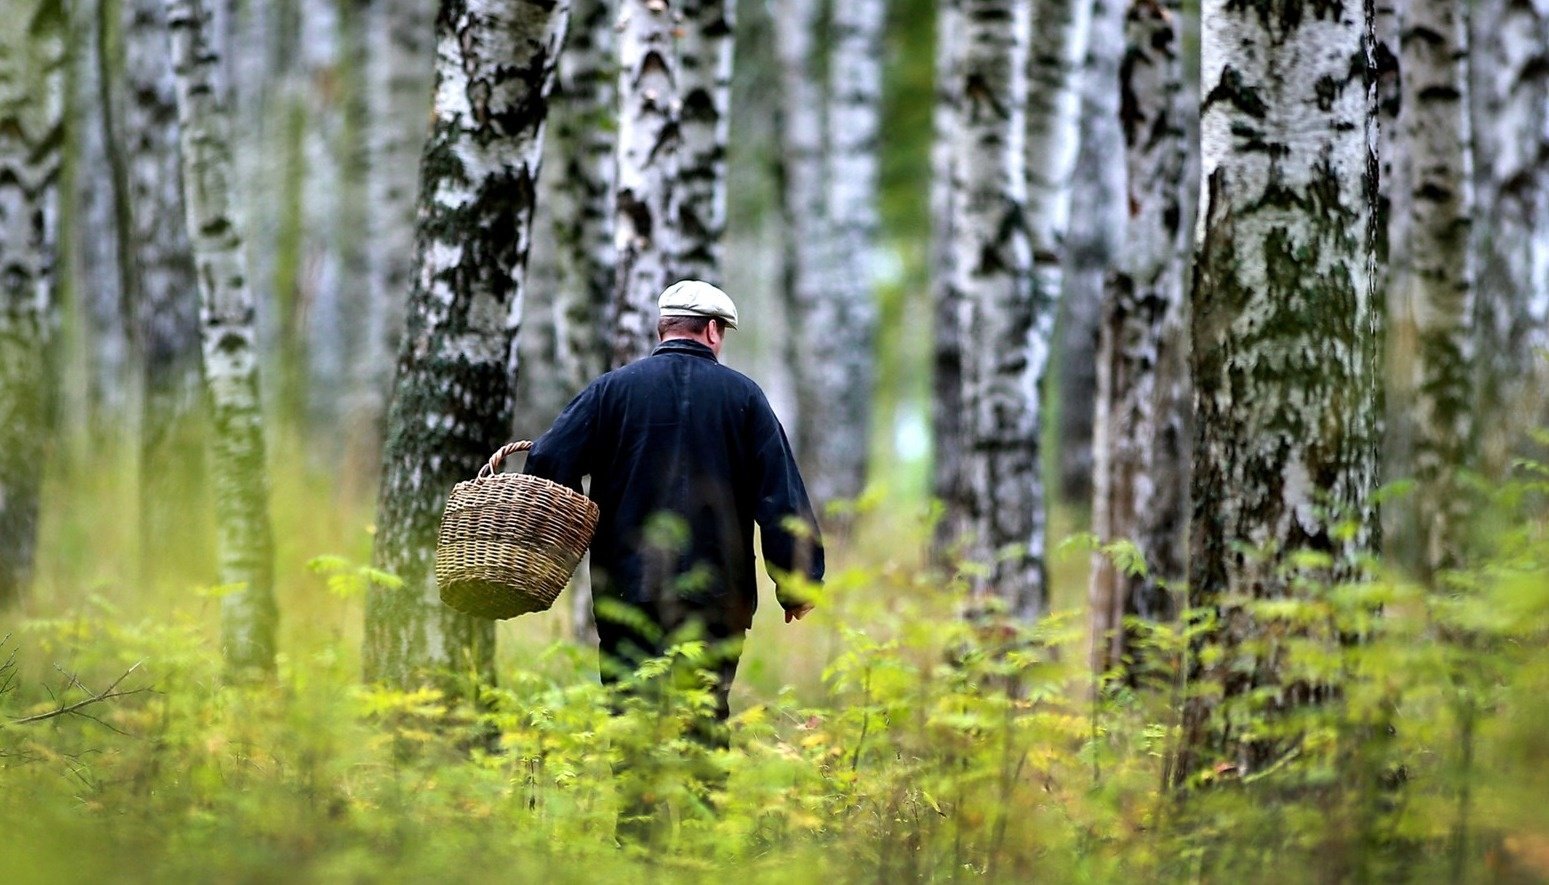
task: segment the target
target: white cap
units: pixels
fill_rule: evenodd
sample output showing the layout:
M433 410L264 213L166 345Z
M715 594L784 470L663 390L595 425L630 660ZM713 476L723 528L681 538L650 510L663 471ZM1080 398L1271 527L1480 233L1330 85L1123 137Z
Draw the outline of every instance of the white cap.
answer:
M708 283L696 280L684 280L670 286L660 295L658 304L660 315L664 317L683 316L707 317L721 319L730 329L736 329L738 324L736 306L727 294L719 288Z

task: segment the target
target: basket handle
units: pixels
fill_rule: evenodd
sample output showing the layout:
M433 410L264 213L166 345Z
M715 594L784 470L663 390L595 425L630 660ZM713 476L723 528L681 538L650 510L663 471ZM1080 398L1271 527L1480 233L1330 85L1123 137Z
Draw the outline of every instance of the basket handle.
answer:
M488 462L480 469L477 479L483 479L488 478L500 471L504 460L509 456L515 453L529 451L534 443L528 439L504 445L491 456Z

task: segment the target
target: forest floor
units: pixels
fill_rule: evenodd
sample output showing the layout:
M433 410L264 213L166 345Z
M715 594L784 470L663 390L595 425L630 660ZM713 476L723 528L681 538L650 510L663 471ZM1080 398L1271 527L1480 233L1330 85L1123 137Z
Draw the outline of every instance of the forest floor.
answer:
M359 684L363 585L356 570L370 558L369 509L343 501L326 471L282 469L274 475L282 653L273 683L234 686L223 681L217 640L219 598L196 577L211 572L205 553L166 557L149 581L136 581L133 476L104 465L51 471L48 510L35 597L0 619L0 662L16 654L0 675L0 820L8 881L145 880L335 880L636 879L782 881L1277 878L1549 877L1549 832L1540 810L1549 789L1549 545L1543 524L1502 511L1501 544L1438 605L1377 566L1371 579L1265 615L1303 626L1353 610L1388 612L1355 646L1285 635L1286 673L1341 685L1336 702L1270 717L1273 697L1234 712L1233 726L1289 748L1277 769L1245 781L1217 763L1184 792L1162 788L1176 738L1178 627L1149 635L1159 668L1137 685L1109 681L1095 697L1085 670L1085 578L1091 546L1078 539L1053 556L1054 615L1030 630L988 634L961 623L961 585L927 569L925 506L882 495L867 503L855 539L834 552L825 600L813 618L785 626L767 586L734 693L733 748L710 752L684 735L708 695L690 683L615 717L595 676L595 651L570 642L563 610L501 625L497 684L474 705L434 690L396 693ZM621 794L647 795L663 812L649 841L621 846L612 837ZM114 696L41 721L20 722L102 694L130 668ZM688 667L703 649L685 642L658 669ZM1073 535L1074 515L1058 513L1053 538ZM209 529L191 517L191 537Z

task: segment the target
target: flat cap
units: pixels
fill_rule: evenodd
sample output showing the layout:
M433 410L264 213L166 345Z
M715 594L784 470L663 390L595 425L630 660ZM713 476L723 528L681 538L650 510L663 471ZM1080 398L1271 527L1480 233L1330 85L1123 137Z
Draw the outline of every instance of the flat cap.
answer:
M679 316L695 316L721 319L727 327L735 330L738 326L736 306L727 294L716 286L697 280L684 280L670 286L660 295L658 304L660 315L664 317Z

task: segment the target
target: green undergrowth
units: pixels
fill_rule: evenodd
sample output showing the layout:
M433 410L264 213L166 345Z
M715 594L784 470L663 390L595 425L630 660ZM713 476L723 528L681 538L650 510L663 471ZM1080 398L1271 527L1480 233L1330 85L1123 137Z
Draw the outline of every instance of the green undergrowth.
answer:
M1033 627L961 620L963 586L921 565L928 525L882 499L865 504L861 528L839 557L817 614L795 626L761 611L733 700L732 748L708 749L688 732L711 698L700 684L660 676L691 671L707 649L690 638L636 676L668 686L610 715L616 701L595 679L595 652L567 641L559 614L503 627L498 682L470 703L429 689L403 693L359 684L360 539L318 528L306 544L304 498L280 505L285 649L273 682L238 686L222 682L211 593L104 582L82 590L51 584L31 607L5 619L0 657L0 858L8 881L177 880L622 881L1079 881L1523 878L1549 876L1549 566L1542 508L1549 472L1526 463L1509 486L1481 490L1479 561L1429 591L1374 564L1358 583L1304 587L1301 600L1247 603L1266 629L1248 653L1278 660L1282 677L1220 710L1234 732L1284 748L1280 764L1241 778L1227 759L1203 759L1183 790L1163 786L1179 739L1177 707L1193 690L1175 679L1191 635L1210 620L1191 612L1180 626L1137 626L1145 667L1134 681L1109 673L1095 693L1085 673L1084 544L1068 543L1054 570L1056 613ZM619 844L613 831L623 795L646 795L660 812L647 839ZM1322 704L1285 707L1282 685L1320 685ZM43 721L15 722L114 691L120 694ZM1127 568L1144 568L1122 545L1104 551ZM70 566L54 562L51 582L70 578Z

